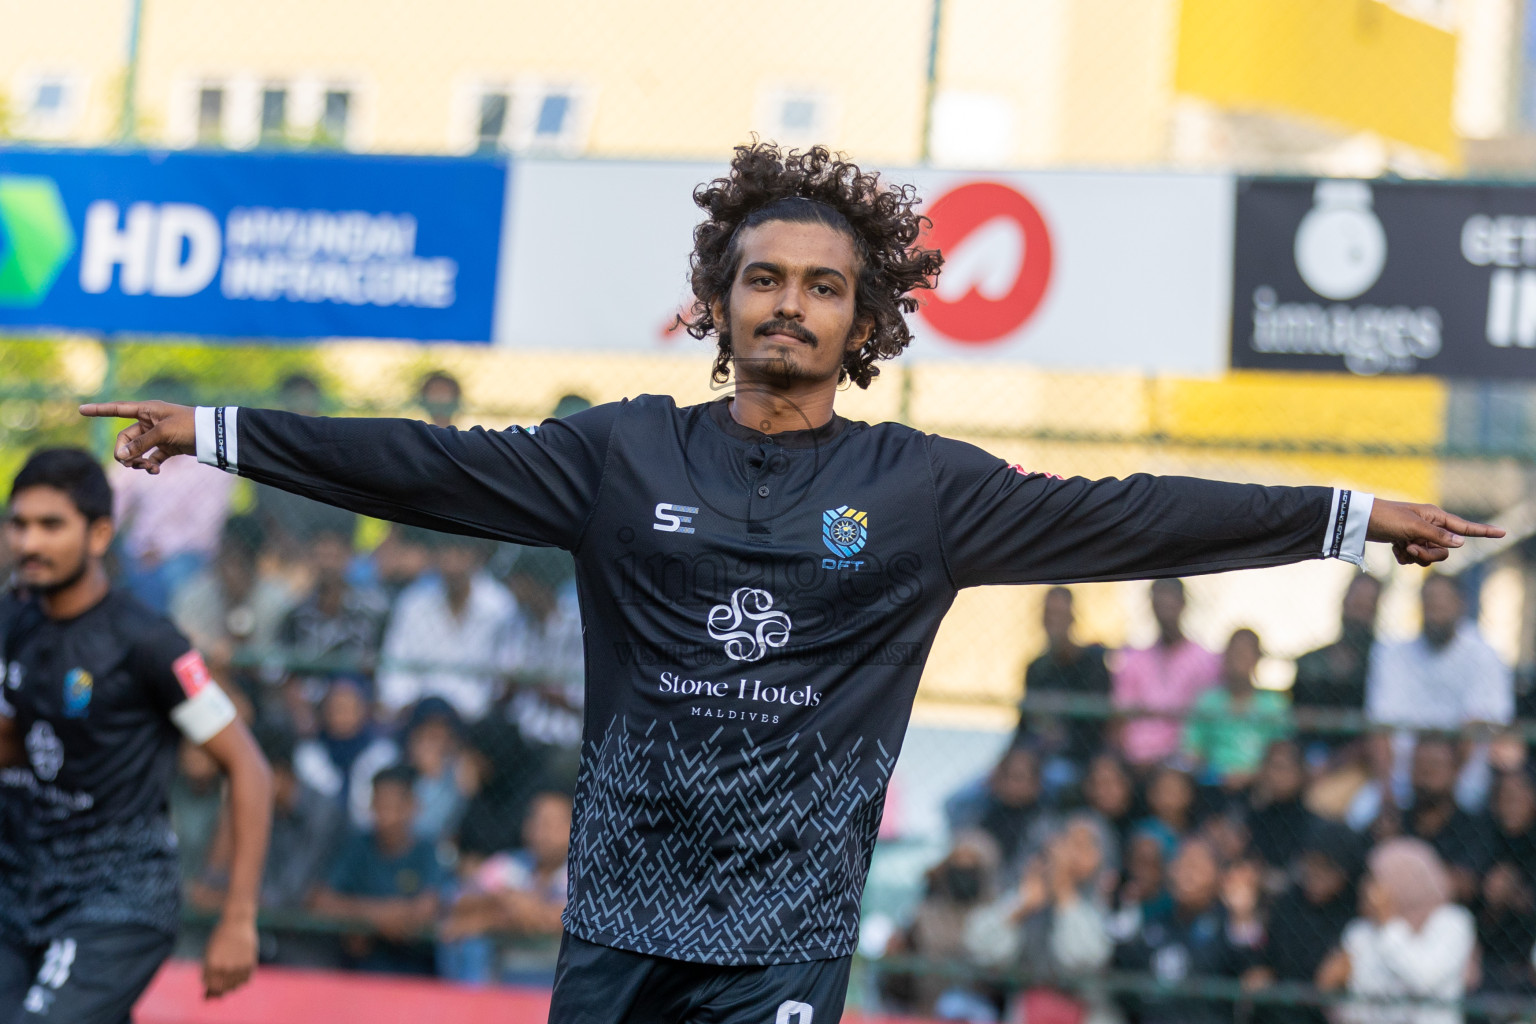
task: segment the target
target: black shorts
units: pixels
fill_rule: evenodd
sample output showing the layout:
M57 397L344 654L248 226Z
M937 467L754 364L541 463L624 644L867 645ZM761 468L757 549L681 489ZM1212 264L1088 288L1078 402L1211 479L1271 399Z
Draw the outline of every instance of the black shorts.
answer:
M551 1024L836 1024L840 1019L848 988L851 957L769 966L722 966L686 962L631 952L586 942L566 932L561 942L549 1020Z
M0 943L0 1024L43 1024L50 1021L66 1024L127 1024L132 1008L173 948L173 937L158 930L138 925L84 925L67 930L45 946L37 947Z

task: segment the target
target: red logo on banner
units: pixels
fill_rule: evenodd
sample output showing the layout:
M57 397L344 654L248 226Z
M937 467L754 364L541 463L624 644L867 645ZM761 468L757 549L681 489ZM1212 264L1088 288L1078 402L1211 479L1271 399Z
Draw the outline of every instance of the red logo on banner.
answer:
M211 681L209 671L200 653L193 648L172 662L172 669L188 699L197 696Z
M925 211L933 223L923 243L943 250L946 260L936 291L923 295L921 313L932 327L952 340L972 344L989 344L1008 336L1026 323L1044 298L1052 272L1052 245L1047 225L1037 208L1020 191L999 182L974 182L957 187L939 197Z

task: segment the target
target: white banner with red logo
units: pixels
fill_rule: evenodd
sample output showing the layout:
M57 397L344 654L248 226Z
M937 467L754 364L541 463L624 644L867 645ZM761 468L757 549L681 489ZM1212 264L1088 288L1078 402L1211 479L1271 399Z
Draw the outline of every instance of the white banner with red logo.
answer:
M1234 181L1231 176L1087 173L968 173L886 168L888 178L918 185L933 225L926 242L943 249L947 260L937 291L921 294L911 359L1004 360L1062 369L1115 369L1207 375L1226 369L1230 326ZM691 301L687 275L692 231L702 215L690 198L694 187L725 172L721 164L531 160L518 163L511 180L494 338L500 344L539 349L640 351L705 355L711 349L672 327L675 315Z

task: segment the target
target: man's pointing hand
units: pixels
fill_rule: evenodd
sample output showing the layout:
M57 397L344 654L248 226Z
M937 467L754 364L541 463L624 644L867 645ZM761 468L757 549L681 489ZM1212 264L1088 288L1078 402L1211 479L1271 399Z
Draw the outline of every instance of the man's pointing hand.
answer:
M114 458L122 465L156 474L165 460L175 455L195 454L196 448L194 408L157 401L141 402L117 402L85 404L78 409L83 416L94 417L125 418L135 421L118 434L114 448Z
M1367 532L1367 540L1390 543L1397 561L1402 564L1430 565L1448 558L1450 549L1462 546L1465 537L1484 538L1502 538L1506 532L1501 528L1469 521L1449 513L1433 505L1389 501L1377 498L1373 505Z

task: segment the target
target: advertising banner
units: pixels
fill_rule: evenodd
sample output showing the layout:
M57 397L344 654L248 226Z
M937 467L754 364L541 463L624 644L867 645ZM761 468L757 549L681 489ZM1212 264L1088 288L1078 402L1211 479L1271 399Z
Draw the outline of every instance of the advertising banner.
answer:
M0 149L0 324L101 331L257 338L369 337L489 342L508 172L505 163L465 160L259 153L38 151Z
M1536 378L1536 188L1515 186L1244 179L1238 185L1231 366L1278 370L1331 370L1363 375L1417 373L1452 378Z
M1219 374L1226 366L1231 270L1233 179L1227 176L1084 173L983 174L895 169L887 177L917 185L933 224L925 244L941 247L947 258L937 291L920 293L910 358L979 361L1004 360L1062 369L1124 369L1189 374ZM724 173L723 165L533 160L518 163L495 331L496 343L531 348L707 353L708 347L671 326L691 301L687 268L693 230L703 215L691 198L694 188Z

